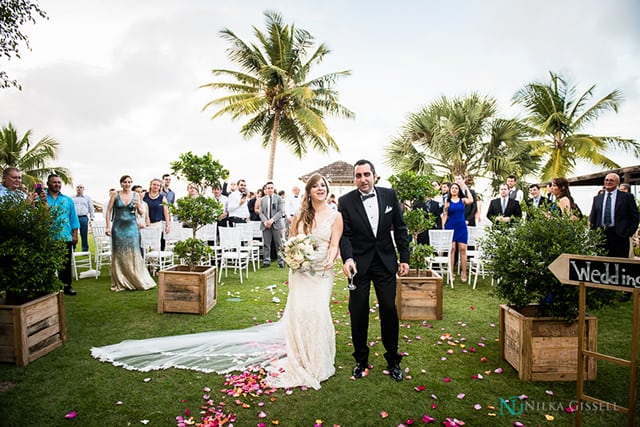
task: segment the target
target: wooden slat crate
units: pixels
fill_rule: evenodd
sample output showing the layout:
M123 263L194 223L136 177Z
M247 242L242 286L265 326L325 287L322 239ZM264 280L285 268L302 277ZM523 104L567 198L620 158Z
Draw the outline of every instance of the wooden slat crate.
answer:
M411 270L407 276L397 276L396 299L396 304L399 318L403 320L442 320L442 286L443 280L441 276L435 272L430 270L421 270L421 276L416 276L416 270Z
M578 326L577 322L570 323L561 319L542 317L534 317L536 306L526 307L522 313L503 304L500 308L500 329L499 333L500 343L500 358L506 361L518 371L520 380L531 381L573 381L577 380ZM597 318L590 316L586 316L585 343L588 350L597 351ZM597 364L595 359L588 357L585 366L585 380L595 380L597 375Z
M204 315L210 311L217 301L217 270L215 266L198 266L194 272L189 271L187 266L180 265L159 272L158 287L158 313L172 312L177 313L188 313Z
M6 362L13 363L19 366L25 366L48 353L61 346L67 340L66 329L66 319L63 292L53 293L21 305L6 305L4 300L0 300L0 362Z

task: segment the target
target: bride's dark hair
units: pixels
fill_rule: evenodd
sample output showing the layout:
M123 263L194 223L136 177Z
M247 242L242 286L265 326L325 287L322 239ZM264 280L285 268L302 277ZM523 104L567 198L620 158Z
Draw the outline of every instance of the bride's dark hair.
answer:
M322 180L326 187L326 195L330 193L327 180L321 174L313 174L307 181L305 187L305 192L300 212L300 220L303 225L303 230L304 234L310 234L313 227L313 223L315 218L315 210L313 207L310 192L312 187Z

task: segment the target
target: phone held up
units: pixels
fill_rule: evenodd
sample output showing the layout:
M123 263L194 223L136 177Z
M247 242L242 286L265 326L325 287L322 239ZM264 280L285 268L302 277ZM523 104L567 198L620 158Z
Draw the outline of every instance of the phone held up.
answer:
M35 191L38 195L42 194L43 190L43 185L41 183L37 183L35 186Z

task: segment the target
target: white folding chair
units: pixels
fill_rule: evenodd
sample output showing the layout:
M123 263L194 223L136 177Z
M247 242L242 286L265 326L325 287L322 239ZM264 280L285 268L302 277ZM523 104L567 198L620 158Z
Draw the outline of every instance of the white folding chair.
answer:
M467 254L468 266L471 267L470 261L474 258L478 256L478 252L479 240L484 234L486 228L479 226L468 226L467 229L468 229Z
M91 225L91 232L93 236L95 245L95 277L98 278L101 273L101 269L106 264L110 270L111 262L111 237L105 234L105 230L106 226L104 221L94 221Z
M241 244L241 250L247 252L249 256L249 260L252 264L254 272L256 271L256 260L259 267L260 261L260 249L258 246L254 246L254 231L252 223L237 223L235 228L239 228L240 232Z
M443 276L447 275L451 288L453 288L453 274L451 252L454 231L452 230L432 229L434 230L429 230L429 239L430 245L434 247L435 255L429 259L429 266L428 268L438 272Z
M261 228L261 221L250 221L253 229L253 246L258 248L259 258L258 256L258 261L264 258L264 245L263 236Z
M169 251L173 252L173 249L176 243L180 241L189 236L185 236L185 229L180 222L175 221L171 221L170 226L169 233L164 234L165 246L165 251Z
M96 275L96 271L92 267L92 255L90 251L78 252L74 251L72 255L72 267L75 279L75 280ZM78 269L84 269L84 271L78 271Z
M148 227L140 229L141 239L141 244L143 251L143 255L145 262L151 273L155 274L159 271L174 265L174 255L172 251L161 250L161 238L163 230L161 227Z
M196 231L196 237L208 243L213 252L209 259L209 265L213 265L218 266L220 262L220 256L221 250L218 244L218 226L216 222L212 224L207 224L202 227Z
M243 281L243 270L246 270L247 279L248 277L249 253L246 251L241 250L242 242L239 227L220 227L218 231L219 236L220 256L220 264L219 281L222 277L222 271L225 270L225 278L228 274L228 269L233 268L234 272L238 271L241 284Z

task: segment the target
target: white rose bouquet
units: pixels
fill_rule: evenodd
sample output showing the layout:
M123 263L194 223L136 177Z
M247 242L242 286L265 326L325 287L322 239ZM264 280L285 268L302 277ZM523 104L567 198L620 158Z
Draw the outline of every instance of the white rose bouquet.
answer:
M285 243L283 247L282 256L283 260L292 270L302 272L300 273L309 272L314 275L313 262L315 259L315 251L317 250L318 246L312 235L299 234L289 238Z

